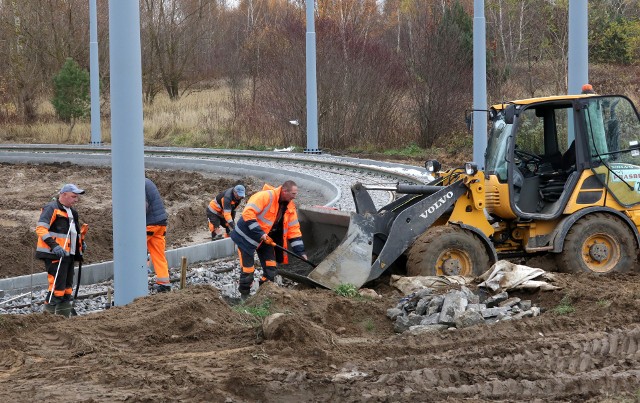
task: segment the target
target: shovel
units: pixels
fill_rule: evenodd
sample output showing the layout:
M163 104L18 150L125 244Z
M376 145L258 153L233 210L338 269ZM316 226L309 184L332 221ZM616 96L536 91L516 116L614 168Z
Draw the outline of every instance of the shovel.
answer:
M82 260L80 260L78 264L78 272L77 283L76 288L74 292L73 302L71 306L70 316L78 316L78 315L75 309L75 304L78 294L81 279L82 267ZM83 242L89 226L86 223L82 225L80 233L81 235L81 242Z
M288 254L308 264L314 268L318 265L306 259L302 256L279 245L275 243L274 242L271 246L275 247L275 248L287 253Z

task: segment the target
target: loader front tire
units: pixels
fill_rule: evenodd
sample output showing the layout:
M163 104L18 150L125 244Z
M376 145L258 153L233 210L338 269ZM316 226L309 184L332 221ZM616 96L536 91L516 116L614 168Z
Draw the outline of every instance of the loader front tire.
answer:
M597 274L603 274L611 272L629 272L637 261L637 254L635 236L626 224L618 218L612 215L600 213L594 213L586 216L577 221L570 229L564 241L563 251L556 256L556 262L560 271L568 273L576 273L585 272Z
M481 240L470 231L457 227L444 225L430 228L416 240L407 253L407 276L445 276L450 275L477 276L488 270L490 260L486 249Z

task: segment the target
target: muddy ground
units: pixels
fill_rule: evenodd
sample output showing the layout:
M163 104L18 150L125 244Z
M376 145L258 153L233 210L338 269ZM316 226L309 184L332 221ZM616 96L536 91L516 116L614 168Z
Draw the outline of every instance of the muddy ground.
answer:
M201 286L142 298L129 305L70 320L50 315L0 315L0 400L5 401L150 401L279 402L338 401L342 402L497 401L631 402L640 399L640 276L637 269L634 274L601 276L557 275L559 291L515 293L544 309L540 317L422 335L396 334L385 312L403 296L388 285L388 278L381 278L372 286L382 297L378 299L341 297L330 291L299 288L262 287L245 305L229 306L214 288ZM35 237L33 230L39 209L65 181L75 182L89 191L78 208L93 230L89 249L95 261L111 253L111 234L108 228L111 221L109 199L110 179L108 170L89 167L73 174L66 166L33 167L21 170L0 164L7 185L0 201L0 218L5 248L1 248L3 275L28 274ZM171 212L168 241L172 245L198 241L207 235L202 218L207 195L234 183L190 173L151 172ZM265 314L283 313L265 338L261 319Z

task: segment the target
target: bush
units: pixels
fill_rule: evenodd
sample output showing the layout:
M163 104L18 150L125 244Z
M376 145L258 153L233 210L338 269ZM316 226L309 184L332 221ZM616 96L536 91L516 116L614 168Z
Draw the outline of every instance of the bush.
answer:
M59 73L53 78L54 86L54 95L52 102L54 108L57 116L62 120L70 124L69 133L70 134L77 120L88 115L90 111L90 84L89 73L83 69L71 58L68 58Z

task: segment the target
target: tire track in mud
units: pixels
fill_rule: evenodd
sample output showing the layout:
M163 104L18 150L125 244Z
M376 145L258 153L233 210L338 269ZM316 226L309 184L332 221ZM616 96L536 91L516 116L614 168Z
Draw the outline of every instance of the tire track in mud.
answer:
M538 337L521 334L510 342L491 338L491 328L484 329L475 344L464 350L456 341L464 338L453 335L453 341L430 344L428 340L424 340L425 348L403 348L408 355L398 356L398 348L380 346L379 359L367 360L372 357L360 357L350 368L337 370L331 378L322 373L317 375L303 370L273 375L270 386L283 397L283 391L290 399L304 399L312 389L314 398L323 397L345 401L356 401L379 398L404 401L424 398L435 399L531 399L543 397L547 400L583 399L600 394L602 389L636 393L640 384L640 326L634 325L617 329L574 333L569 330L539 336L539 330L529 327ZM360 351L372 351L371 342L355 342L348 347ZM425 337L442 337L435 335L414 337L419 344ZM300 378L304 380L304 386L299 383Z

